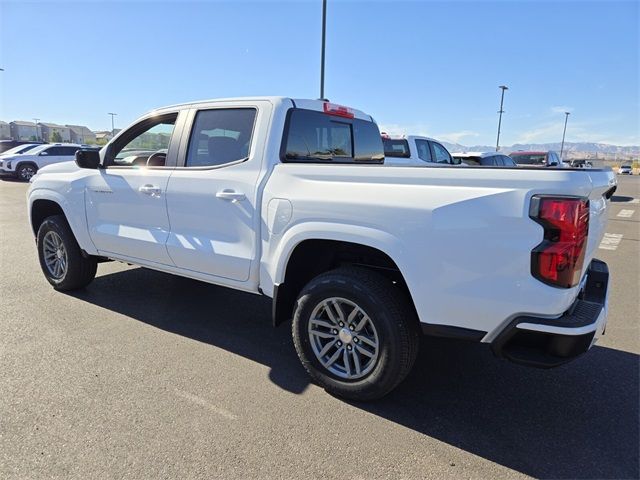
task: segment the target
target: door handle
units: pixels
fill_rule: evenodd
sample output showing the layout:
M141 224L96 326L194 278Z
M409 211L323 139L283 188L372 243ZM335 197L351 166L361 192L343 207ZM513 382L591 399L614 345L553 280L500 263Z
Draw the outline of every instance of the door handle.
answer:
M234 203L242 200L246 199L246 195L244 193L240 192L230 189L224 189L216 193L216 197L224 200L228 200L234 202Z
M159 197L161 193L161 189L158 187L154 185L149 184L145 184L145 185L139 187L139 192L148 195L155 197Z

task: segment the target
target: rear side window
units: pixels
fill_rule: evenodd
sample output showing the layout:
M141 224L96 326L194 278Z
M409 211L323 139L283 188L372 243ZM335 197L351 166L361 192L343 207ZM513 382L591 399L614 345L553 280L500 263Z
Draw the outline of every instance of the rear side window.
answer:
M256 114L256 110L252 108L242 108L238 109L220 109L204 110L197 113L189 142L185 167L206 167L219 166L240 160L248 157L251 138Z
M79 147L62 147L62 153L59 155L71 156L75 155L76 151L79 150Z
M388 157L403 158L409 158L410 156L408 141L403 139L394 139L384 138L383 141L384 151L384 155Z
M431 152L428 141L422 140L415 140L416 145L418 153L418 157L422 160L426 162L433 162Z
M383 145L378 128L375 123L357 119L338 117L315 111L302 109L293 109L289 111L281 159L285 162L289 162L382 163L384 159Z

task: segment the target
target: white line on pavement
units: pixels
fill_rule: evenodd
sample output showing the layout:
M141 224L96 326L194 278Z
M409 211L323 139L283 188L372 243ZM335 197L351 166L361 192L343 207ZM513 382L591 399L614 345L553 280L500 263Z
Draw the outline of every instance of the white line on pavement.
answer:
M175 394L184 399L188 400L212 411L228 419L232 420L236 420L237 416L225 409L216 406L210 403L202 398L184 391L179 390L175 389Z
M635 204L640 204L640 199L636 198L635 198L630 201L626 203Z
M616 250L618 247L623 237L623 234L617 234L605 233L603 238L599 246L600 249L611 250Z
M629 218L634 214L635 210L631 209L622 209L617 215L617 217L625 218Z

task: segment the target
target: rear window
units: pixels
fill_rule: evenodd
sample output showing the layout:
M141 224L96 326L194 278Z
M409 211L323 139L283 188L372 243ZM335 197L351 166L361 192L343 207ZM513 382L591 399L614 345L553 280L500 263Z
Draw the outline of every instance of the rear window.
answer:
M382 142L378 128L375 123L359 119L338 117L315 111L302 109L292 109L289 114L285 131L285 139L283 146L282 161L289 162L374 163L382 163L384 159Z
M410 156L408 141L403 139L390 139L386 138L383 139L384 153L385 156L392 157L409 158Z
M520 154L512 153L511 157L517 164L522 165L546 165L546 154Z

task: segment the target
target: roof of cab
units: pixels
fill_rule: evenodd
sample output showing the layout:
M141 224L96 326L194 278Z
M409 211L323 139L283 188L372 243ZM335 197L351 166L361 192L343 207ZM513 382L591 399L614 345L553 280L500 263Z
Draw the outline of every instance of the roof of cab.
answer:
M161 112L167 110L173 110L187 108L197 108L204 105L215 103L226 103L254 101L267 101L279 106L284 103L289 103L292 107L324 112L324 104L335 104L326 100L302 99L295 99L287 97L277 96L253 96L251 97L240 97L222 98L194 101L171 105L155 109L151 113ZM355 118L361 119L369 121L374 121L370 115L346 105L347 108L353 113Z
M472 157L478 157L485 158L490 156L499 155L507 155L507 154L500 152L493 151L489 152L468 152L452 153L452 156L457 157L465 158Z

